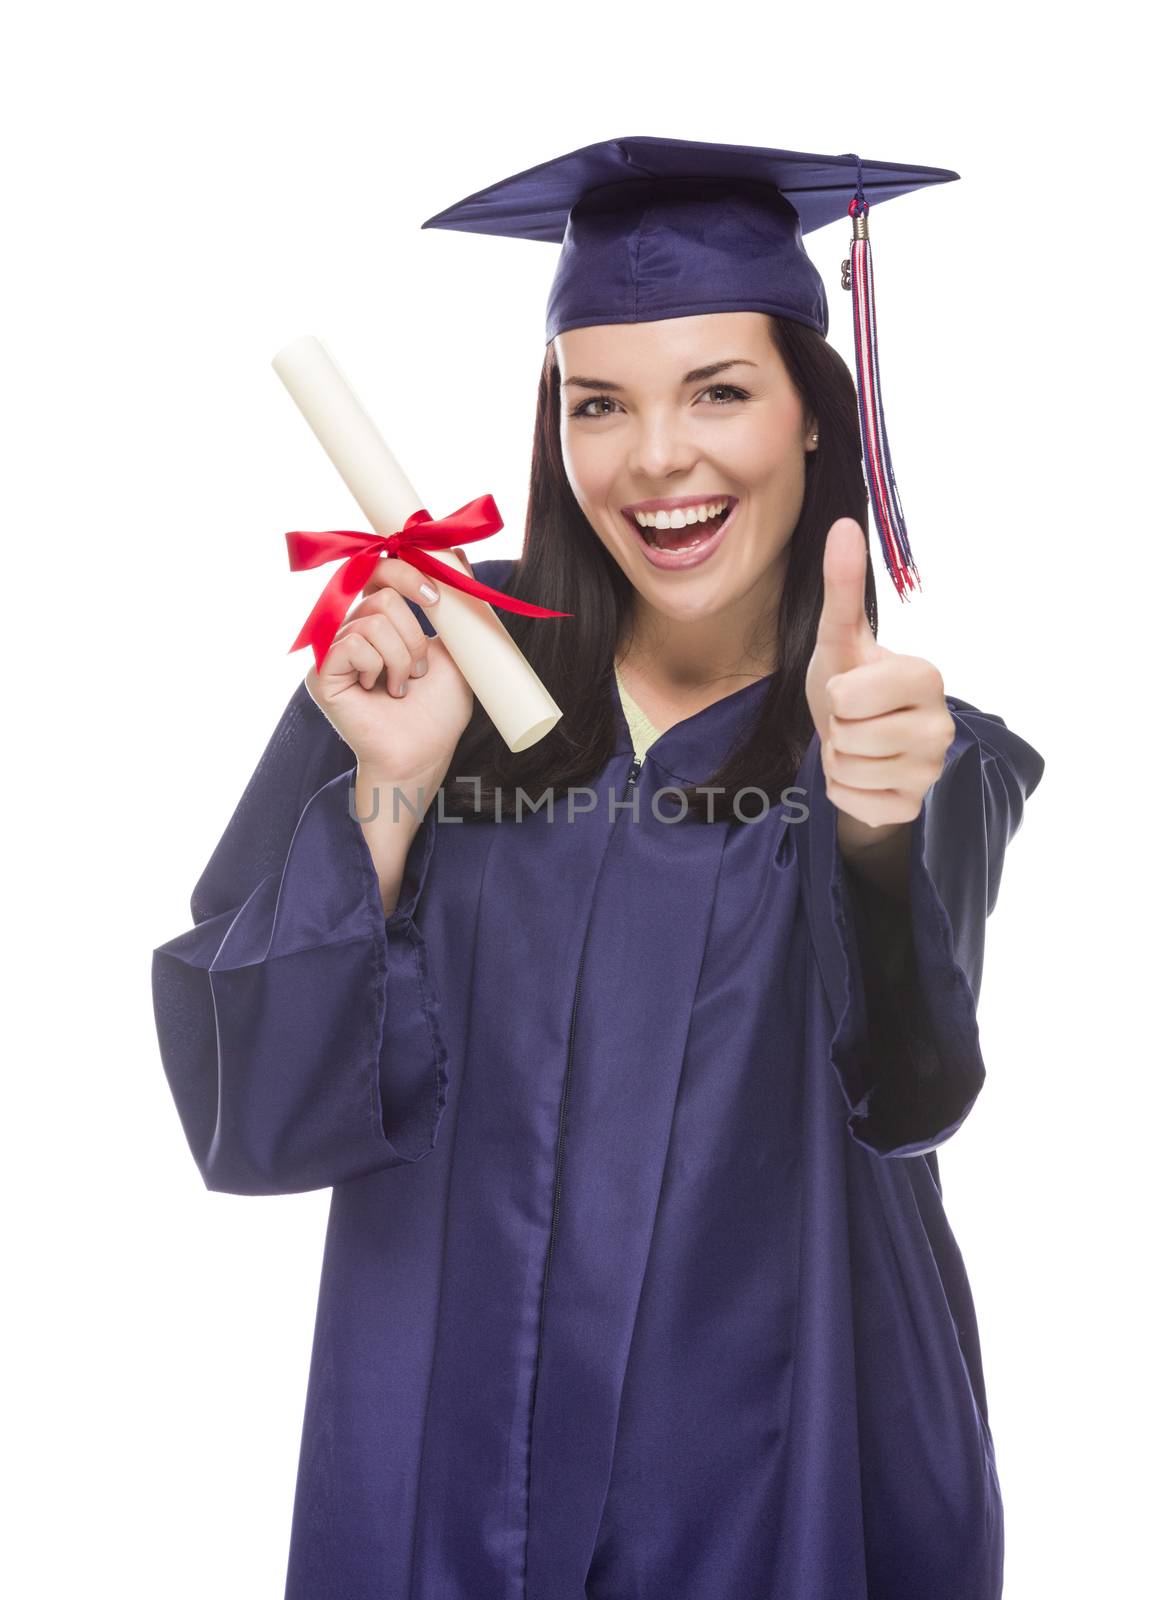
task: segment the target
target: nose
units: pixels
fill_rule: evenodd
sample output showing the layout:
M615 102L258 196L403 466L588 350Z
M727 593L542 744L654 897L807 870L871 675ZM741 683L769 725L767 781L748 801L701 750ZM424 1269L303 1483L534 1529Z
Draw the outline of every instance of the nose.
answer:
M637 484L651 483L659 485L674 477L690 473L697 459L697 449L675 409L653 413L635 423L631 446L629 466L633 482Z

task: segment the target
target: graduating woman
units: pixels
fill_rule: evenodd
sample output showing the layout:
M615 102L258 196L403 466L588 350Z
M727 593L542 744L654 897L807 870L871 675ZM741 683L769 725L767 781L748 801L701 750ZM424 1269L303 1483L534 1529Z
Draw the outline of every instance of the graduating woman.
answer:
M941 1196L936 1150L968 1117L985 1077L976 1017L986 927L1010 841L1044 760L1001 719L945 692L938 665L879 646L867 498L900 594L915 582L882 423L866 223L868 205L958 175L933 169L662 139L617 139L574 152L472 196L424 225L563 241L550 298L523 556L473 567L484 582L567 615L501 618L565 713L546 739L511 755L434 632L434 584L403 559L384 558L328 649L294 694L192 896L193 927L154 952L154 996L162 1063L206 1187L252 1195L332 1188L288 1565L288 1600L997 1600L1002 1585L1003 1520L973 1304ZM827 341L827 298L801 237L851 209L859 385Z

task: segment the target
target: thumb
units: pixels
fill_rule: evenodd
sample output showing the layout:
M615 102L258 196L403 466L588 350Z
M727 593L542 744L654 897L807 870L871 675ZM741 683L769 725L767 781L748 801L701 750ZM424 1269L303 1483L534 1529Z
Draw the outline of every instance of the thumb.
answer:
M864 530L855 519L845 517L835 520L828 533L823 556L824 597L818 628L816 645L824 659L828 677L875 658L879 653L865 612L865 594L867 570L867 551Z
M463 564L469 576L475 576L470 562L463 548L459 547L452 547L452 552Z

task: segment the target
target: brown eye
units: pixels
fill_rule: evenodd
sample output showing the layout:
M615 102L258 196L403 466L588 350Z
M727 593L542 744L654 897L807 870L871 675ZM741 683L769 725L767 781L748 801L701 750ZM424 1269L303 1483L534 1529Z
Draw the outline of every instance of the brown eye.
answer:
M570 417L588 417L593 420L602 413L592 413L587 409L592 405L603 403L607 404L612 403L608 396L592 396L570 411Z
M733 396L735 401L750 398L747 392L733 385L713 385L703 393L707 394L725 393ZM733 400L713 402L720 405L727 405L732 404Z

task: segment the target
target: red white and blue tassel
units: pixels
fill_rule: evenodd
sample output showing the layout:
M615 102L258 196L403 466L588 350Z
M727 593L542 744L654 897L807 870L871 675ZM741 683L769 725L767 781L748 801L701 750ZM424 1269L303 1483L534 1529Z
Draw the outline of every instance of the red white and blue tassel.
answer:
M881 394L872 261L868 227L869 204L864 197L860 167L858 188L847 209L854 225L850 257L842 262L842 287L852 291L858 405L864 464L871 509L880 533L885 564L901 600L907 598L909 589L923 587L910 548L887 441Z

